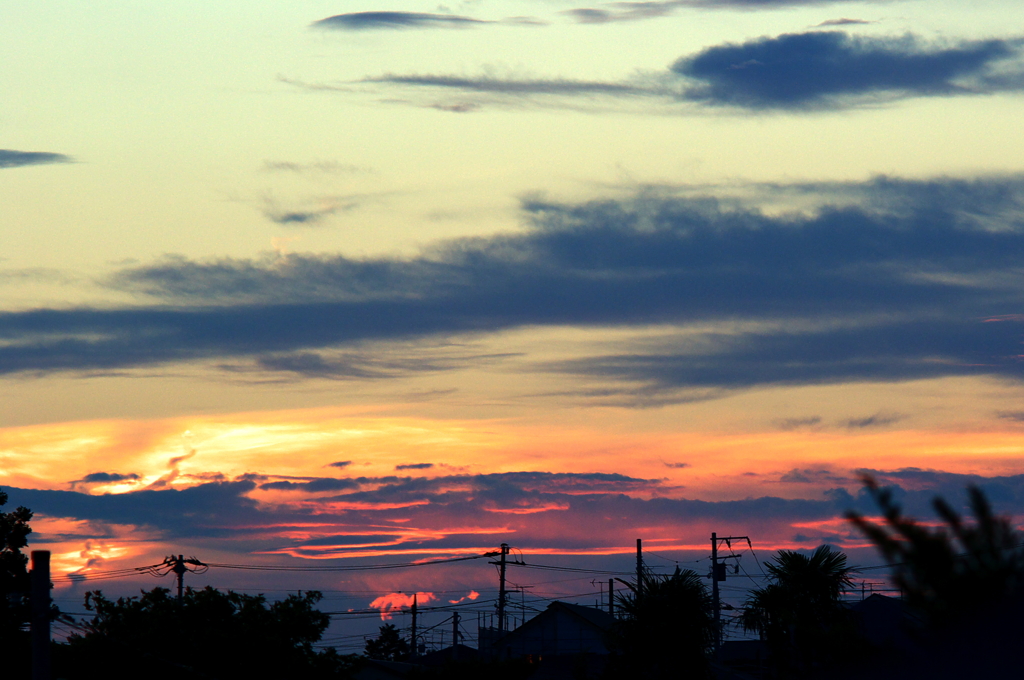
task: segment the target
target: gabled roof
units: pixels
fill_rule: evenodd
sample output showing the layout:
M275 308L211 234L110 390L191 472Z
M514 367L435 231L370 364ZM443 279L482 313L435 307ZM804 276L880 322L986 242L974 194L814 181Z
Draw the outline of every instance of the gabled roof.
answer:
M430 652L419 657L417 660L420 664L429 666L434 665L443 665L453 660L453 647L447 647L442 649ZM479 654L477 649L461 644L457 644L458 649L457 660L462 661L469 661L476 660Z
M593 607L574 604L558 601L548 604L547 610L561 609L583 620L587 623L603 631L607 631L611 628L615 621L614 617L606 611Z
M558 601L550 602L545 610L527 621L518 628L507 633L501 640L503 645L512 639L526 635L538 625L543 625L544 620L562 611L578 622L581 628L589 628L601 633L609 631L615 621L614 617L601 609Z

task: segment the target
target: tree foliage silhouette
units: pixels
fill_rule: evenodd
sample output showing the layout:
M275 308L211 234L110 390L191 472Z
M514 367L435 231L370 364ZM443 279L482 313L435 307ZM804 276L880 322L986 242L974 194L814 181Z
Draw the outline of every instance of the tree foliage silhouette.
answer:
M872 477L864 477L864 483L883 513L884 524L877 524L852 511L846 517L875 544L887 561L895 562L893 580L904 593L907 603L925 617L926 622L932 625L946 624L978 609L1009 597L1024 595L1024 542L1009 520L994 514L983 492L977 486L968 488L973 521L967 522L942 497L933 500L933 507L946 526L931 529L904 515L889 490L880 487Z
M28 620L28 595L30 587L28 569L27 571L28 558L22 551L28 544L27 537L32 532L29 523L33 515L32 511L23 506L9 512L0 512L0 635L6 636L9 632L19 629L23 622ZM6 505L8 498L7 494L0 489L0 506Z
M6 671L15 674L27 672L29 660L28 653L28 633L21 629L30 618L29 601L30 580L27 568L28 558L22 551L28 544L27 537L32 531L28 523L34 514L28 508L19 507L9 512L0 512L0 654L5 660ZM6 505L8 498L7 494L0 489L0 506Z
M621 596L619 602L620 617L609 637L609 646L615 654L609 673L617 678L627 672L630 677L666 677L677 675L680 668L686 668L690 677L699 678L707 675L709 658L714 645L714 625L711 596L700 575L691 570L681 570L677 567L671 576L644 574L641 581L642 588L640 596L635 592Z
M187 589L180 605L165 587L142 592L141 596L110 600L99 591L86 593L85 607L95 615L84 627L84 632L70 637L61 659L61 676L86 679L143 675L148 678L179 678L183 672L191 676L223 679L241 677L260 679L288 677L333 678L343 675L352 662L331 649L317 652L314 647L329 624L329 617L313 607L322 597L318 591L308 591L268 604L264 596L219 591L209 587L199 590Z
M758 632L768 643L779 670L784 673L800 672L837 661L853 630L852 623L841 602L842 591L851 585L851 571L845 554L829 546L819 546L810 556L795 551L781 550L765 566L769 584L751 591L740 617L745 630Z
M396 627L392 624L385 624L379 628L379 634L377 638L365 641L365 656L372 659L388 661L407 661L410 654L410 644L400 636Z

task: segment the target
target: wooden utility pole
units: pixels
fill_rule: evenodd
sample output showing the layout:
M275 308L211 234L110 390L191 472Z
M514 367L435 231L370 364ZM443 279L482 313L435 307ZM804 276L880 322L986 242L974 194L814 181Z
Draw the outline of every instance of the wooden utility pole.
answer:
M716 655L721 645L721 613L719 583L718 556L718 547L717 534L712 532L711 537L712 555L711 559L712 567L712 592L714 624L714 646Z
M411 658L416 658L418 654L417 637L417 624L418 606L417 593L413 593L413 601L411 609L411 614L412 618L411 623Z
M712 568L711 572L712 582L712 592L715 634L714 638L716 655L722 644L721 610L719 581L726 581L726 565L724 561L719 565L718 546L719 541L725 541L731 552L731 540L745 540L752 550L751 540L746 536L728 536L719 538L716 533L712 532L711 536L712 554L711 558ZM724 556L723 560L734 558L738 559L738 555L731 553Z
M642 539L638 538L636 541L636 596L638 600L642 598L643 592L643 569L642 546Z
M171 571L176 575L177 583L177 602L180 607L183 602L183 576L187 570L183 556L179 554L176 559L173 559L173 564Z
M458 650L460 634L459 628L460 620L460 616L457 611L453 613L453 640L451 660L454 661L458 660Z
M609 615L614 616L614 578L610 578L608 584L608 611Z
M32 664L31 680L51 680L50 661L50 586L50 551L39 550L31 552L30 595L30 629Z
M499 563L500 575L498 607L498 625L499 635L504 633L506 629L505 615L506 603L506 559L510 549L508 544L502 543Z

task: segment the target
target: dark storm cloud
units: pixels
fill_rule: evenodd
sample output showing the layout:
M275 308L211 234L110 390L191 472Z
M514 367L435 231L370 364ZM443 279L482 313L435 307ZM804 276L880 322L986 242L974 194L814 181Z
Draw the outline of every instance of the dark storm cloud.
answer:
M435 465L431 463L417 463L413 464L401 464L395 466L395 470L420 470L432 468Z
M115 287L152 296L165 304L140 308L35 310L0 314L0 371L4 373L103 370L190 361L249 361L259 368L303 375L386 377L420 371L409 358L421 352L425 365L438 371L473 366L506 356L437 349L453 338L530 326L649 327L653 324L683 329L603 354L540 367L604 381L593 390L636 390L637 398L670 403L682 387L707 391L705 398L757 385L883 381L982 375L1021 379L1024 295L1019 266L1024 257L1024 178L1012 177L972 180L904 181L881 177L868 183L759 187L768 198L817 198L818 209L782 214L693 192L647 194L628 200L561 204L529 199L522 207L531 227L521 233L442 242L411 259L295 255L263 261L229 260L201 263L178 258L119 272ZM375 363L361 355L377 352Z
M739 106L754 109L790 109L820 106L838 107L843 97L888 94L895 96L946 95L1023 89L1018 63L1015 77L1000 76L993 68L1003 61L1020 56L1020 41L998 40L965 41L954 45L929 44L910 35L899 38L855 37L842 32L808 32L711 47L695 55L682 58L671 67L673 72L702 83L687 92L686 97L712 104Z
M455 15L394 11L368 11L336 15L314 22L311 27L323 29L356 31L374 29L405 29L409 28L466 27L488 23L484 21L468 17Z
M63 154L47 152L29 152L5 149L0 149L0 168L9 168L33 165L63 163L67 163L74 162L72 158Z
M353 461L338 461L329 464L330 467L345 468L351 465Z

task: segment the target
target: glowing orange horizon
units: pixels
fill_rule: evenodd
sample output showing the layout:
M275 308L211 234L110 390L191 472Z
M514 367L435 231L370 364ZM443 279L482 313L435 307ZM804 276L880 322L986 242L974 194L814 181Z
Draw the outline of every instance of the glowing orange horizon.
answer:
M819 468L838 471L857 484L850 471L866 467L889 470L916 467L987 476L1018 473L1024 468L1024 439L1017 430L952 432L897 430L878 433L796 432L771 431L754 433L630 432L520 424L498 420L446 420L387 415L369 416L364 409L317 409L158 419L87 421L0 429L0 485L44 489L68 489L73 484L88 492L123 493L150 487L166 479L162 488L178 488L255 473L293 478L410 476L431 477L525 471L552 473L604 472L660 480L689 494L710 494L715 500L756 487L790 497L794 491L776 478L790 469ZM117 472L138 477L101 485L81 481L95 472ZM397 470L411 459L433 467L416 470ZM256 491L268 498L285 498L289 492ZM330 464L349 461L348 466L337 468Z
M906 430L866 433L773 431L746 433L648 431L639 433L597 421L589 427L535 426L508 420L435 419L340 407L142 420L102 420L0 429L0 486L75 491L94 495L128 493L145 489L182 489L214 481L252 480L247 496L264 509L303 513L306 517L284 522L267 512L268 522L217 523L210 528L245 531L247 536L281 540L275 549L249 550L247 554L316 561L362 558L387 560L480 554L494 550L498 543L446 548L437 544L471 536L503 536L531 555L572 556L629 555L635 548L630 540L612 546L624 529L601 531L604 545L586 545L584 532L594 530L572 523L569 503L532 498L532 491L576 495L613 491L637 499L667 498L717 501L774 496L785 499L819 498L827 488L859 489L858 469L892 470L918 468L994 476L1024 472L1024 438L1013 429L958 432ZM48 544L54 552L54 571L84 574L168 553L157 528L104 524L109 537L98 543L89 521L40 515L34 521L38 536L63 536ZM436 480L435 489L477 495L477 475L540 472L519 479L530 497L483 502L473 523L429 511L430 501L419 498L346 499L346 491L306 491L303 483L320 478L348 479L362 491L379 489L388 478ZM867 545L842 518L800 521L750 517L743 533L757 532L756 550L801 549L809 545L793 537L803 531L850 549ZM628 530L658 551L707 551L707 541L697 539L707 522L682 519L632 525ZM550 548L562 536L575 540L571 547ZM351 522L345 512L365 515ZM331 513L339 513L338 522L325 519ZM274 480L291 484L261 486ZM429 540L430 548L413 544ZM485 513L495 524L480 520Z

